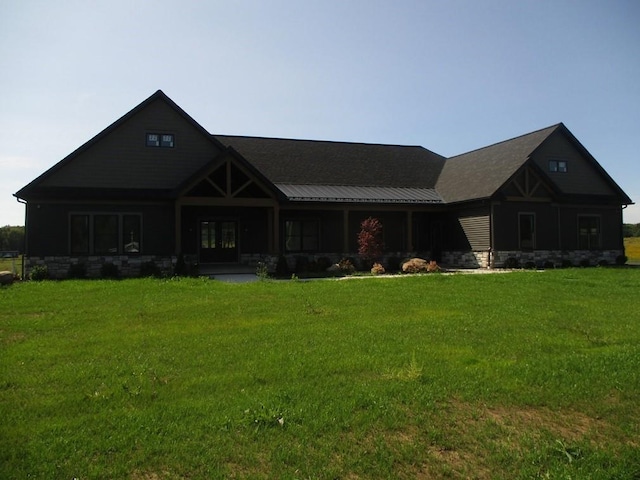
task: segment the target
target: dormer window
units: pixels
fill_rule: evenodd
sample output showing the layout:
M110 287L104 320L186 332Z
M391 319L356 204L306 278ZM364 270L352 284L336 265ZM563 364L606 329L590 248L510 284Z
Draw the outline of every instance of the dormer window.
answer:
M549 160L549 171L555 173L565 173L569 170L568 169L567 161L565 160L551 159L553 160Z
M174 135L172 134L146 133L146 146L151 147L159 147L170 148L174 147Z

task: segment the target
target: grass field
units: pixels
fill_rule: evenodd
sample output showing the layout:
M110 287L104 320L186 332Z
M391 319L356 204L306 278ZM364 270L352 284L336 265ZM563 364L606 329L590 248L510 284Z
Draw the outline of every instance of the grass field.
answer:
M640 237L625 237L624 241L625 243L625 253L628 258L628 262L640 263Z
M577 479L640 479L640 270L594 268L481 275L437 275L412 277L230 284L196 279L103 281L27 282L0 289L0 478L117 478L139 480L219 478L350 479L378 478Z

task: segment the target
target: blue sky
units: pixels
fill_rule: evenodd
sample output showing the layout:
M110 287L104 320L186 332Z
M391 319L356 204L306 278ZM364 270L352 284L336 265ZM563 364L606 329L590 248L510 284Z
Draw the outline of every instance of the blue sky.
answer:
M386 0L176 1L159 0L63 1L3 0L0 4L0 169L3 188L0 197L0 225L24 225L24 207L11 195L156 91L161 89L211 133L416 145L421 145L447 157L563 122L634 201L640 202L640 170L637 147L640 129L640 2L636 0L452 0L432 1ZM624 221L640 224L640 205L625 209Z

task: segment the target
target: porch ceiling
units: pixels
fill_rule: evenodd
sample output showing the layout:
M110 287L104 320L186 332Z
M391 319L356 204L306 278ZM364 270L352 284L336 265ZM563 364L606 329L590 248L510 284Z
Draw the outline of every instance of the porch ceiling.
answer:
M374 187L370 186L313 185L276 184L277 188L281 190L291 201L356 203L401 203L440 204L445 203L435 189L431 188Z

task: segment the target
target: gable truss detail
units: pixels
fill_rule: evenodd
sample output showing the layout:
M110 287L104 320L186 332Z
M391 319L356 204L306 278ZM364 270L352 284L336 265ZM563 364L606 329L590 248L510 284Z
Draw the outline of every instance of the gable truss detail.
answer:
M187 192L186 196L191 197L208 197L229 199L248 198L270 198L269 193L260 185L256 181L251 175L238 166L233 163L231 159L227 159L195 185Z
M551 199L551 193L540 176L530 167L526 167L506 185L505 192L509 200L543 201L547 201Z

